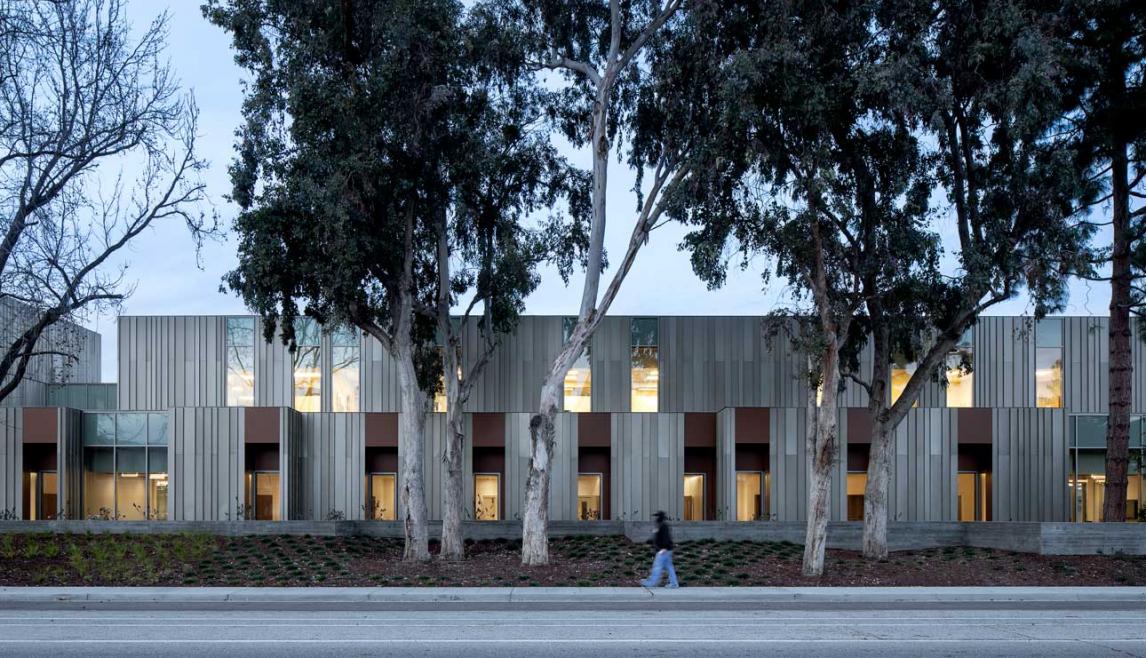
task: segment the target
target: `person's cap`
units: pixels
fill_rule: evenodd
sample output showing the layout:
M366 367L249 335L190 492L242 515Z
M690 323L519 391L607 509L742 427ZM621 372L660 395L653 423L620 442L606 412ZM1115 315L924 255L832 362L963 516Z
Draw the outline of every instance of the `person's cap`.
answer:
M659 511L654 514L654 519L659 522L665 521L667 516L664 511Z

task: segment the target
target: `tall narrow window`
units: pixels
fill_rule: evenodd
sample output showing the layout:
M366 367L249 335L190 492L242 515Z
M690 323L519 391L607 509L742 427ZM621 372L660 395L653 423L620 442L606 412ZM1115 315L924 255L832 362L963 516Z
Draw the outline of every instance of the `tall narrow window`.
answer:
M701 474L685 474L683 478L684 514L682 518L686 521L700 521L705 519L705 476Z
M1062 320L1058 318L1045 318L1036 323L1036 354L1035 373L1036 401L1037 407L1052 408L1061 408L1063 404L1063 334Z
M293 397L295 409L305 412L321 412L321 389L320 328L317 322L310 318L298 318L295 323L295 336L296 348L292 356L293 364Z
M392 521L397 519L396 511L397 497L397 476L393 473L368 473L367 478L368 487L367 494L367 515L370 520L385 520Z
M359 382L360 352L359 334L355 329L343 327L334 331L332 335L332 364L331 369L332 383L332 412L357 412L359 408L359 400L360 386Z
M500 519L500 474L474 474L474 487L475 499L474 503L475 515L475 520L482 521L495 521Z
M654 318L636 318L631 321L631 412L658 412L659 375L658 342L658 320Z
M764 476L762 472L736 472L736 521L755 521L764 518L765 511L763 497Z
M584 350L567 373L564 380L564 410L571 412L591 412L591 386L590 345L586 344ZM568 340L576 323L576 318L565 318L563 325L563 342Z
M847 521L862 521L864 517L864 510L866 490L867 476L866 472L848 472L846 478Z
M226 406L252 406L254 402L254 348L255 332L254 319L249 317L231 317L225 319L226 379Z
M577 487L578 491L578 520L601 520L602 516L601 504L602 498L602 482L603 478L602 474L582 473L578 475Z
M903 392L908 383L915 372L917 365L915 362L909 362L901 354L893 358L891 369L891 404L894 405Z
M946 398L948 407L973 407L973 364L972 329L967 330L947 357L947 383Z
M443 374L438 374L438 385L434 392L433 403L433 412L444 413L448 411L448 398L445 389L445 383ZM437 349L436 363L440 371L444 370L444 366L442 366L443 348L439 346ZM459 364L456 372L459 379L462 377L462 370L460 365L461 359L460 349L457 355L457 360Z

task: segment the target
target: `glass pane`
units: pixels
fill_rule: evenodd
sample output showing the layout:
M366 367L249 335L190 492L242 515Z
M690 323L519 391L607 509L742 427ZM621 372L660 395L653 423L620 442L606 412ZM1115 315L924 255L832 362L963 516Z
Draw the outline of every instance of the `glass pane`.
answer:
M1036 351L1036 397L1037 407L1044 408L1061 408L1063 404L1063 371L1062 348L1050 348L1038 347Z
M475 500L474 505L476 521L499 520L499 484L500 476L496 474L474 474L474 486Z
M602 474L579 474L577 483L578 491L578 520L601 520L602 516L601 503L602 481Z
M115 414L97 413L84 414L83 429L83 445L88 446L95 445L112 446L115 441Z
M297 410L305 412L321 412L321 382L320 349L317 345L305 346L300 344L293 356L294 406Z
M1036 347L1059 348L1063 347L1063 327L1061 318L1045 318L1036 322Z
M762 491L763 475L759 472L736 472L736 521L753 521L762 519Z
M683 478L684 512L683 519L687 521L699 521L705 519L705 507L704 474L685 474Z
M333 347L359 348L359 335L357 329L346 327L340 327L332 332L331 337Z
M130 520L142 520L146 518L146 449L140 448L123 448L116 451L116 470L117 474L116 491L116 511L119 518Z
M116 419L116 445L145 445L147 438L147 414L131 413L119 413Z
M656 346L659 344L658 339L658 320L655 318L633 318L631 325L631 344L633 347L644 346Z
M1107 416L1089 415L1087 416L1075 416L1074 421L1074 431L1071 445L1077 447L1083 447L1106 448L1106 434Z
M960 472L957 476L957 503L958 521L980 521L977 515L977 500L978 490L976 473Z
M116 471L121 474L128 473L145 474L147 471L146 452L148 451L144 448L123 448L116 451Z
M972 353L970 349L964 349L947 356L947 382L946 398L948 407L955 407L968 408L973 406L973 373L970 369L973 363Z
M147 419L148 427L148 444L155 445L166 445L168 442L167 434L168 426L168 419L167 414L149 414Z
M370 474L367 496L367 502L368 518L376 520L396 520L396 493L397 489L396 482L396 474Z
M169 481L167 473L150 473L148 481L148 497L149 509L148 513L150 519L163 521L168 519L168 489Z
M571 412L591 412L591 370L588 363L588 359L583 355L567 373L564 379L564 410Z
M355 412L359 410L359 369L360 351L356 344L352 347L333 347L332 352L332 411L337 412Z
M893 363L891 371L891 404L894 404L902 394L905 388L916 369L916 365L913 361L909 363Z
M967 348L969 349L973 347L974 327L969 327L960 337L956 344L956 348Z
M253 347L254 343L255 322L253 317L230 317L226 319L226 339L228 345Z
M254 318L226 318L226 364L227 368L226 395L226 405L231 406L251 406L254 402L254 338L255 327Z
M847 473L847 520L852 521L863 521L865 494L867 477L866 473Z
M280 493L280 480L278 472L255 472L251 478L251 489L253 496L253 501L249 502L251 508L250 512L255 520L271 520L276 521L281 520Z
M160 473L165 474L168 472L168 452L166 448L150 448L148 451L148 472L152 474Z
M84 450L84 476L83 505L85 518L115 519L114 453L113 448L89 448Z
M659 375L658 348L654 347L634 347L632 351L631 380L631 412L656 412L658 408Z

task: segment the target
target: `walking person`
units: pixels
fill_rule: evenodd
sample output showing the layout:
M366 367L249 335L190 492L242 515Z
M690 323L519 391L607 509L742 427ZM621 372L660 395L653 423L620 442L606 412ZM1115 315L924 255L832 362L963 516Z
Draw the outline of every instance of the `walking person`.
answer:
M673 545L671 532L666 519L666 514L662 511L658 511L654 516L657 526L653 539L654 548L657 552L653 564L650 576L647 580L641 581L641 585L647 588L656 587L660 585L663 571L668 570L668 588L678 588L679 584L672 560Z

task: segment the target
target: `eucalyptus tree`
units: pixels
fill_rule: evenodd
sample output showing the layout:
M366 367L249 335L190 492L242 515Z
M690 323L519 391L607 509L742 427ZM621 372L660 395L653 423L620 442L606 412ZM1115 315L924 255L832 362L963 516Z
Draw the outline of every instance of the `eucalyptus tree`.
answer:
M1096 226L1111 226L1111 241L1100 256L1112 265L1108 279L1111 287L1109 337L1109 408L1105 470L1106 481L1103 521L1125 521L1131 402L1132 365L1130 315L1146 312L1146 204L1146 110L1146 8L1141 3L1119 0L1102 2L1080 1L1067 4L1073 28L1068 38L1069 50L1077 103L1063 120L1064 130L1075 136L1083 165L1087 166L1092 180L1102 184L1103 190L1079 209L1090 217L1109 206L1109 221L1082 220Z
M548 506L552 454L555 441L554 421L560 402L564 377L581 353L615 298L638 253L662 215L666 197L690 175L688 144L661 140L642 131L642 117L662 99L643 94L649 49L683 11L685 0L611 0L607 2L569 2L565 0L487 0L482 9L500 25L507 41L524 45L532 68L555 74L547 81L554 85L551 113L562 134L576 148L588 148L592 160L589 223L574 221L567 235L585 239L580 255L586 271L576 321L542 384L538 411L530 420L531 452L524 499L522 560L525 565L548 564ZM627 164L638 172L631 238L604 292L599 289L606 264L604 246L609 161L616 149L628 143ZM568 274L572 256L559 259L563 274ZM652 174L646 187L643 173L647 170Z
M378 340L392 356L401 390L400 468L406 559L429 560L426 501L423 483L424 431L429 391L433 391L441 371L435 344L440 220L451 205L450 167L461 158L460 145L467 143L465 114L471 111L467 86L472 79L461 5L451 0L321 3L280 0L214 0L203 6L206 17L232 34L236 61L251 73L243 104L245 122L238 132L237 156L231 170L234 200L241 210L234 227L239 236L239 265L225 280L265 321L266 340L271 340L278 325L284 340L293 345L293 320L305 313L327 324L351 324Z
M146 229L166 221L184 221L197 242L213 229L197 209L205 194L199 175L204 166L195 153L197 111L190 96L183 93L165 58L168 18L164 14L133 32L123 3L116 0L0 0L0 303L11 309L15 320L0 330L0 401L12 393L35 361L51 359L60 377L77 357L74 324L95 313L114 310L131 292L123 267L115 267L124 250Z

